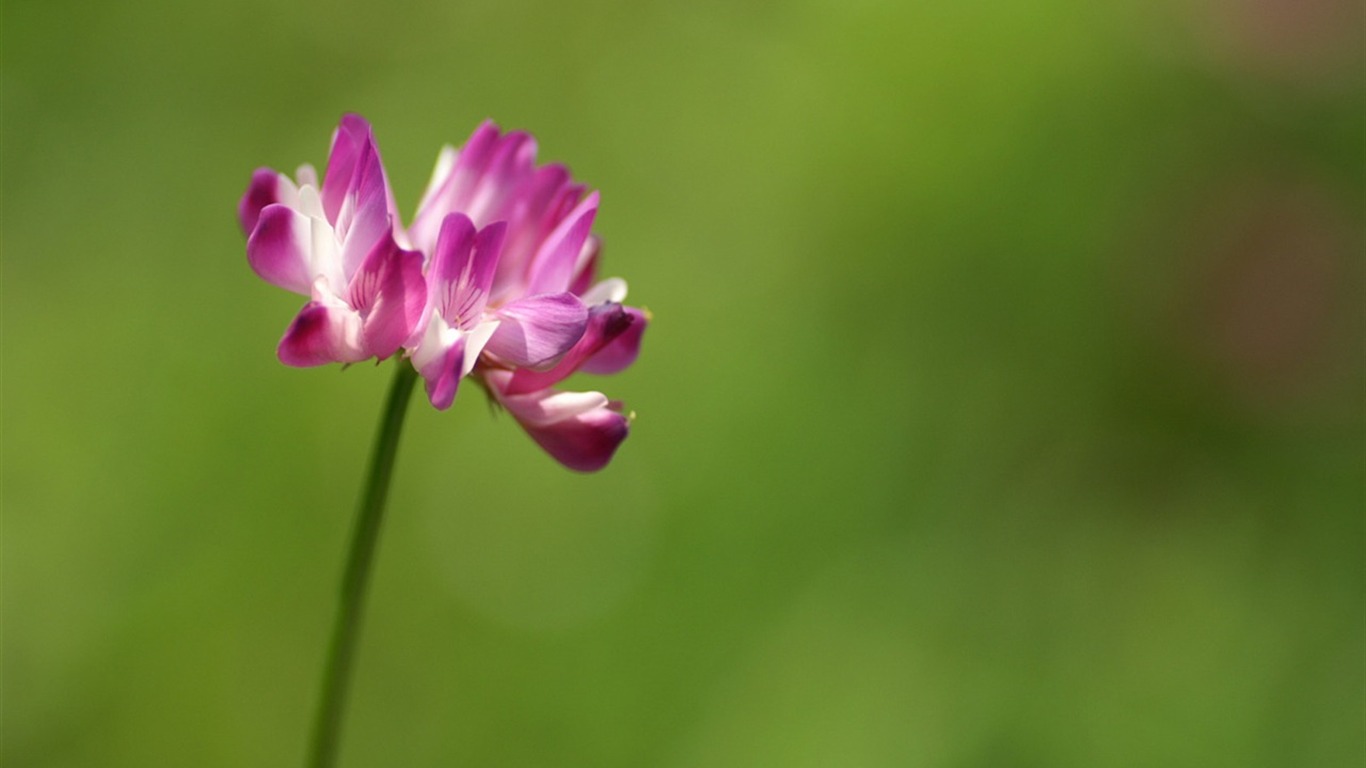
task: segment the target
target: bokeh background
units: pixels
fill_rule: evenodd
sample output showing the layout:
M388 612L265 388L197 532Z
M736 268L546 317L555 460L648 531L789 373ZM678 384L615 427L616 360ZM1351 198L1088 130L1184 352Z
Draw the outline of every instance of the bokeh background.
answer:
M445 414L414 401L374 578L342 753L344 766L802 767L807 766L1347 766L1363 764L1366 502L1363 13L1352 0L613 2L231 2L7 0L3 10L3 762L7 766L293 766L303 757L353 507L389 372L368 366L293 371L274 360L274 344L302 300L259 281L247 267L234 208L253 168L322 164L338 116L356 110L372 120L401 206L411 215L441 143L460 143L484 117L537 133L542 154L602 191L605 264L655 316L641 361L626 374L593 383L638 412L634 432L610 468L592 477L562 471L472 388Z

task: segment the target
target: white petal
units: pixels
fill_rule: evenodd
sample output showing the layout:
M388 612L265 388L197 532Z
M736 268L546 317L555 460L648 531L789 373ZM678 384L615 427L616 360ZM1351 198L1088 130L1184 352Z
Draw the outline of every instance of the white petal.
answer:
M593 286L581 296L584 304L591 307L607 302L622 303L627 295L627 282L620 277L612 277L601 281Z
M578 416L608 405L609 399L601 392L557 392L545 397L543 391L519 396L504 396L503 403L522 423L533 426L545 426Z
M320 186L316 169L310 164L305 163L298 168L296 175L299 187L308 186L316 189Z
M424 371L433 362L440 359L447 349L458 340L462 332L458 329L453 328L437 313L431 311L423 338L411 352L410 358L413 365L419 372Z
M499 321L495 319L482 321L468 332L463 367L462 376L468 375L475 365L482 350L499 325Z
M298 189L298 210L308 216L326 221L326 217L317 185L301 183Z

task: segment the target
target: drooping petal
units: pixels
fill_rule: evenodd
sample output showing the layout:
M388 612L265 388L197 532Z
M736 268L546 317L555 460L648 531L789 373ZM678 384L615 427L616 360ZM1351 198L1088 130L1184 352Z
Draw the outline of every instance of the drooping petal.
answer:
M542 368L552 365L574 346L583 335L587 324L588 310L577 297L566 292L528 297L503 306L495 313L501 324L488 342L487 350L505 363L518 367Z
M312 272L313 220L282 204L271 204L260 211L247 245L248 261L253 270L269 283L308 296L315 276Z
M502 401L524 426L539 428L550 426L591 412L609 405L608 397L599 392L562 392L551 390L540 390L532 393L503 397Z
M543 371L521 368L514 371L505 389L510 394L525 394L550 387L579 370L586 360L597 354L623 334L629 331L633 319L620 304L607 303L591 307L585 331L580 339L553 368Z
M595 472L605 467L629 433L629 419L620 413L621 403L612 402L584 414L543 427L526 428L527 433L548 453L567 468L581 472Z
M649 322L649 314L643 310L632 307L623 307L625 313L630 317L631 321L622 332L584 360L579 370L590 374L605 375L615 374L631 366L638 357L643 336Z
M621 412L621 404L607 399L605 395L597 392L574 393L545 390L519 395L507 395L500 387L507 383L508 372L498 371L488 374L491 391L538 445L563 465L576 471L591 472L599 470L607 464L629 432L629 420Z
M278 358L287 365L298 367L311 367L336 362L359 362L370 357L359 345L361 322L360 316L345 306L328 305L316 300L306 304L288 328L277 349Z
M570 287L576 263L588 236L598 208L599 196L597 192L592 192L569 215L564 218L545 240L533 258L528 277L527 293L535 294L564 291Z

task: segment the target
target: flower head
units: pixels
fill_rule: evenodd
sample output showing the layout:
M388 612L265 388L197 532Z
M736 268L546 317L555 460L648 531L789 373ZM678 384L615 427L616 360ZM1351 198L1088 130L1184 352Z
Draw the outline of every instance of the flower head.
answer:
M319 185L315 169L305 164L299 169L296 182L269 169L257 169L239 207L239 220L248 236L247 253L250 266L268 282L311 298L288 328L277 350L281 361L292 366L312 366L335 362L350 363L393 355L408 338L421 313L425 297L421 254L398 246L394 205L370 126L359 116L347 115L335 133L323 182Z
M488 121L478 128L461 149L443 148L409 233L416 246L435 254L427 270L429 297L425 329L408 347L435 407L448 407L460 377L474 374L538 444L563 464L585 472L604 467L628 432L629 421L619 405L600 393L562 393L550 388L575 372L613 373L633 363L646 322L645 313L622 306L627 284L618 278L594 284L601 243L591 232L600 197L574 181L562 164L537 165L535 139L522 132L503 133Z
M310 166L300 168L297 184L269 170L257 171L239 209L252 267L267 281L312 297L280 342L280 358L289 365L310 365L388 357L401 347L423 379L429 400L438 410L450 407L465 376L475 376L545 451L573 470L592 471L606 465L627 433L629 422L620 405L598 392L558 392L552 387L575 372L613 374L634 362L648 317L643 311L623 306L627 285L617 277L595 283L601 243L591 232L600 200L559 164L537 165L535 139L523 132L502 133L492 122L483 123L460 149L444 147L410 228L402 228L368 124L357 116L346 116L337 132L321 189Z

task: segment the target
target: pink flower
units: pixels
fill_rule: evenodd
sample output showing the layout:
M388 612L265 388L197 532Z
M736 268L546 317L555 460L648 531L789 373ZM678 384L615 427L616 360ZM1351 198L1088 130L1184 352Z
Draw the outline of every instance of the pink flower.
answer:
M523 132L502 133L488 121L479 127L460 150L444 147L408 235L417 248L435 255L427 270L429 297L425 326L407 345L415 365L426 381L429 398L438 409L450 406L459 378L474 374L547 453L574 470L593 471L606 465L628 432L629 421L619 405L598 392L562 393L550 388L576 371L604 374L620 371L634 362L647 321L645 312L622 306L627 284L617 277L594 284L601 242L589 232L598 208L598 194L572 181L568 170L559 164L535 166L536 141Z
M250 264L268 282L311 297L280 342L279 359L290 365L317 365L387 357L402 348L424 381L429 400L439 410L451 406L462 378L474 375L548 453L572 470L593 471L606 465L629 430L621 405L596 392L558 392L551 387L577 371L613 374L635 361L648 315L622 305L627 285L617 277L594 283L601 243L591 232L600 197L572 180L567 168L556 164L536 166L536 141L523 132L502 133L491 121L480 126L461 149L444 147L410 229L401 226L368 123L348 114L337 128L321 188L311 167L300 167L297 183L268 169L257 170L239 208Z
M426 302L421 254L400 248L395 238L396 219L391 195L369 124L357 115L346 115L334 135L324 181L319 186L315 170L309 164L299 167L297 184L285 176L265 168L257 170L239 206L239 218L248 238L247 253L250 265L265 281L311 298L287 329L277 351L282 362L294 366L314 366L334 362L350 363L393 355L410 336Z

